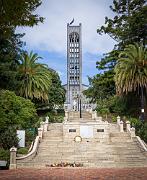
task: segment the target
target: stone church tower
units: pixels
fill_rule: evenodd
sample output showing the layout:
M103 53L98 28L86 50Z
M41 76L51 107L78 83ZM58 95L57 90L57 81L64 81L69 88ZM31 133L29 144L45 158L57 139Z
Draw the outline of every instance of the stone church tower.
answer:
M88 88L88 86L84 84L82 84L82 27L81 23L78 25L72 25L72 23L68 23L67 26L67 84L63 85L63 86L66 90L66 101L64 104L64 108L70 110L79 111L79 109L85 110L92 107L94 105L90 104L89 103L89 99L88 99L84 96L82 92Z
M77 97L77 96L81 94L82 88L82 40L81 29L82 27L81 22L79 25L75 26L68 24L67 25L67 103L73 105L74 101Z

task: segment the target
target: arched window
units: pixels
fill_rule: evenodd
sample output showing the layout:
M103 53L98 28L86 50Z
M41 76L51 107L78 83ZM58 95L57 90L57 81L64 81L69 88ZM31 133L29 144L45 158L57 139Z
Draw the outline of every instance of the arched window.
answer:
M79 34L75 32L73 32L69 35L70 43L79 43Z

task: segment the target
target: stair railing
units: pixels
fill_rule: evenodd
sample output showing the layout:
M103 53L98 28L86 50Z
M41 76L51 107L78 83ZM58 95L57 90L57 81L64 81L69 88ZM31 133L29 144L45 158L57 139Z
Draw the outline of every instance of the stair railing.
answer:
M134 126L133 128L132 126L131 128L130 121L126 121L126 130L130 137L132 138L136 137L135 130Z
M19 157L16 156L17 152L17 148L13 147L10 149L10 162L9 169L17 169L17 165L18 161L20 163L22 161L27 160L34 157L36 154L38 149L39 141L39 136L37 136L34 143L32 150L33 151L31 151L26 155Z
M40 124L40 128L38 128L38 137L37 135L33 145L32 150L26 155L19 157L17 157L17 148L13 147L10 150L10 164L9 169L17 169L17 163L20 163L31 159L35 156L36 156L40 141L42 140L44 132L46 132L48 130L48 126L49 122L48 123L48 119L47 117L45 122L41 122Z
M119 128L120 132L124 132L124 127L123 120L122 122L119 115L117 118L117 124Z

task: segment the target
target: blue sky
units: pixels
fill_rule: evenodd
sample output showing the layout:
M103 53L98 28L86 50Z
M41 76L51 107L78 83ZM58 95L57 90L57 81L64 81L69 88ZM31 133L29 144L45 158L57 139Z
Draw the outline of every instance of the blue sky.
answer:
M96 61L99 61L103 55L103 54L112 50L115 42L107 35L98 35L96 31L100 26L104 24L105 16L112 17L113 15L109 7L112 3L112 0L43 0L41 6L37 9L36 13L45 18L45 20L43 24L40 23L39 25L32 28L28 27L17 29L18 32L26 33L22 40L26 42L25 50L26 49L29 51L33 50L36 53L43 58L41 62L46 64L50 67L56 70L59 74L63 84L67 83L66 82L66 28L68 23L74 18L75 20L74 25L79 25L77 24L82 23L82 44L83 60L82 58L83 66L83 70L82 75L84 84L88 84L88 80L87 76L92 76L98 73L98 71L96 68Z

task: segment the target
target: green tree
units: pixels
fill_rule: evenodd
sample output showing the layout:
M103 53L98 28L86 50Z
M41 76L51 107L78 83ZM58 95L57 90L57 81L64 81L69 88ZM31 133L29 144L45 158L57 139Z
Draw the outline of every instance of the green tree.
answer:
M19 129L26 129L37 126L38 118L34 104L29 100L27 100L21 97L15 95L15 93L7 90L0 90L0 147L3 147L4 149L8 149L13 146L17 146L18 140L17 136L16 135L16 130Z
M118 108L117 109L115 107L113 98L114 99L116 100L115 93L116 95L114 76L114 68L116 64L118 53L118 51L114 50L109 53L106 54L104 58L100 59L102 60L96 63L96 67L99 71L101 73L99 73L92 78L89 78L90 83L90 87L83 93L92 100L92 101L97 103L97 111L101 114L107 112L105 111L112 113L119 113ZM122 105L120 104L119 104L120 106ZM123 109L121 108L119 108L119 109Z
M105 18L105 24L98 29L97 31L100 35L104 33L109 35L110 37L116 41L116 43L113 50L105 55L101 60L97 62L97 67L99 71L98 75L94 76L91 81L92 81L91 86L88 90L87 93L88 95L93 97L95 101L99 101L100 103L100 96L103 98L107 97L107 99L108 99L115 95L115 86L114 77L115 75L114 68L117 63L119 52L124 49L125 45L135 42L141 43L145 45L147 41L146 42L147 30L146 26L147 22L146 13L147 9L146 2L145 0L113 0L113 5L109 7L113 11L114 15L112 18L106 17ZM125 102L126 107L120 103L120 108L116 108L112 102L112 109L109 111L116 110L118 111L123 110L122 113L135 112L132 108L132 106L129 106L129 99L135 95L132 93L128 93L130 94L125 95L124 94L120 101L120 97L114 97L114 99L118 99L119 102ZM134 101L135 108L138 101L138 97L133 98L136 99L136 104ZM106 96L111 95L108 97Z
M34 127L38 120L38 118L34 104L29 100L27 100L21 97L15 95L15 93L7 90L0 90L0 132L5 131L8 127L9 126L14 126L17 128L21 128L26 129L32 127Z
M36 100L34 101L38 108L41 109L45 108L46 109L50 109L50 111L57 109L55 108L59 108L63 109L63 107L65 100L65 90L62 85L61 82L60 78L57 72L50 68L49 69L51 77L51 83L50 88L48 92L48 101L46 102L42 102L38 100Z
M28 0L20 0L22 1L16 0L0 0L0 83L0 88L5 89L14 90L15 88L16 69L18 64L19 58L19 56L21 52L21 48L23 44L21 41L21 37L25 34L19 34L15 33L16 27L23 26L32 26L36 25L40 22L43 22L43 18L38 15L38 14L34 13L37 8L37 7L41 5L41 0L32 0L34 1Z
M119 58L116 66L115 67L115 76L116 88L118 95L128 94L130 92L134 92L137 94L141 96L141 108L144 109L145 107L145 96L147 93L147 48L143 47L143 45L135 44L131 44L127 46L126 46L124 50L119 54Z
M1 147L7 150L14 146L15 147L19 146L18 145L19 140L16 133L16 129L17 128L8 126L6 130L1 132L0 133L0 147Z
M141 45L137 44L131 44L127 46L126 46L124 50L119 54L119 58L116 66L115 67L115 75L116 89L118 94L129 93L127 92L138 91L136 90L140 91L141 87L144 91L147 91L147 48L145 48Z
M63 105L65 101L65 89L62 87L59 75L54 71L51 71L51 80L52 82L48 96L49 98L49 106L52 110L53 109L57 107L62 107L63 109Z
M125 45L128 44L135 42L139 42L145 44L146 44L147 40L146 38L147 34L147 28L146 26L147 22L146 13L147 9L146 2L145 0L114 0L113 3L113 5L109 7L113 12L114 13L114 17L112 18L105 17L105 25L100 27L100 28L96 31L101 34L104 33L108 34L110 37L114 39L117 43L118 48L124 48Z
M2 31L5 36L9 35L9 34L11 31L12 30L18 26L32 26L36 25L40 22L44 22L43 21L44 18L39 16L39 15L34 13L37 8L41 5L41 0L20 0L22 1L16 0L1 0L0 3L0 31Z
M23 44L20 39L23 35L19 34L14 34L14 32L13 32L8 36L10 37L2 37L0 34L0 83L1 81L0 86L1 89L5 89L14 90L16 85L16 70L19 63L18 61L20 52L21 52L21 48Z
M20 62L20 64L18 70L18 74L20 78L19 88L18 90L18 94L23 97L32 99L35 98L47 101L48 99L48 94L51 83L51 78L50 71L48 70L46 65L38 63L37 61L41 58L36 53L30 52L30 54L29 54L26 52L24 52L21 57Z

